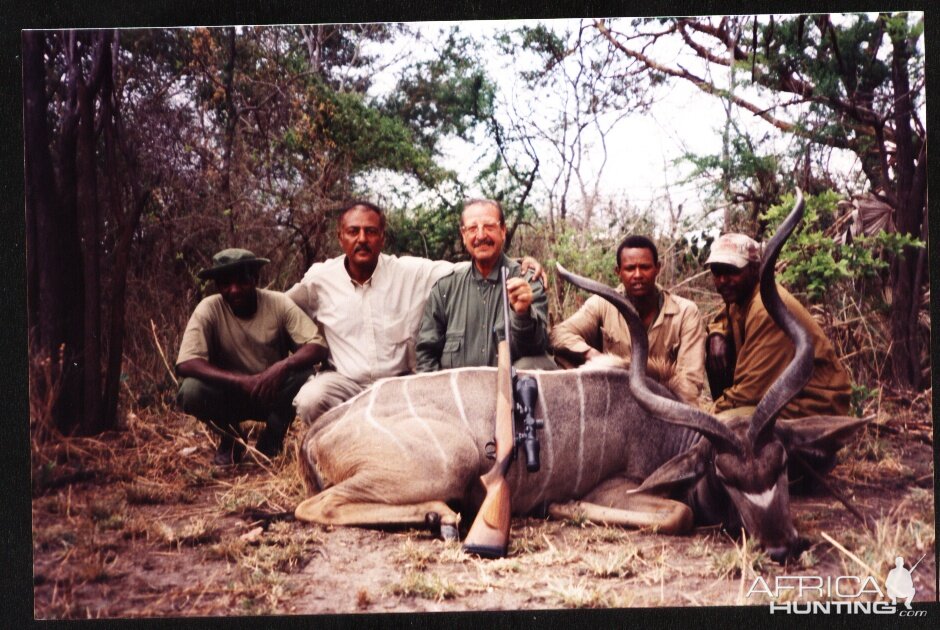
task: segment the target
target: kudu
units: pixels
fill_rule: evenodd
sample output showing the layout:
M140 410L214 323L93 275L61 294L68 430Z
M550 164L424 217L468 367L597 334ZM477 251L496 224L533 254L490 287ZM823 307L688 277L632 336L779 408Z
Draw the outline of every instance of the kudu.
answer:
M728 427L710 415L675 400L666 389L645 377L647 343L645 331L630 304L607 286L560 271L568 280L613 302L630 324L633 345L630 371L614 367L560 371L531 371L540 391L535 415L543 421L541 471L529 475L520 464L511 467L508 477L514 514L523 515L544 507L554 517L579 517L606 524L654 527L665 533L685 533L696 522L721 523L735 530L742 524L779 562L801 550L789 508L787 449L799 449L815 460L828 460L864 420L829 417L775 422L778 413L809 378L813 356L807 337L778 300L772 266L786 237L800 219L802 196L769 245L761 273L761 294L776 320L794 340L797 350L792 363L764 397L752 417ZM294 511L299 520L336 525L380 526L433 524L447 539L456 539L460 517L454 509L477 509L483 496L478 477L491 467L486 444L492 440L496 395L496 368L467 368L386 379L320 417L309 427L300 446L301 473L309 491L316 492ZM656 495L679 496L685 503Z

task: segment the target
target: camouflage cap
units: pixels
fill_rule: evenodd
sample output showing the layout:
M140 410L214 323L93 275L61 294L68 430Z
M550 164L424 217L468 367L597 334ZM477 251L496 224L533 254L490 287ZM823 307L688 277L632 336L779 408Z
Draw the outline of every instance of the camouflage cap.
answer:
M244 266L259 268L270 261L266 258L257 257L254 253L246 249L234 248L229 248L216 253L213 257L211 267L202 270L197 274L200 279L212 279L222 273Z
M752 262L761 262L760 245L754 240L743 234L729 233L720 236L712 245L710 254L705 263L706 268L712 264L724 264L733 266L740 269Z

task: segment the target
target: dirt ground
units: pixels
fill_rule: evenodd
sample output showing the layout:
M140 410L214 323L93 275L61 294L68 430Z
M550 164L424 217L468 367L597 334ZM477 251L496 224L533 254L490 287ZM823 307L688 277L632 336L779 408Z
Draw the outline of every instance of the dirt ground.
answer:
M876 576L880 587L899 554L909 566L925 555L913 572L916 601L936 601L933 438L928 394L915 400L897 400L878 409L878 418L842 454L828 481L873 523L868 529L825 489L792 499L797 529L813 543L800 559L782 567L770 561L749 539L735 539L717 528L701 528L684 538L580 523L514 518L509 557L493 561L465 556L457 544L446 544L416 530L389 531L311 526L295 522L289 514L304 495L292 447L301 431L294 429L287 454L273 463L249 463L226 471L212 467L210 439L199 422L165 409L130 414L122 430L93 439L72 439L33 445L33 537L35 616L40 619L258 615L679 606L768 605L765 594L746 595L759 575L772 585L772 577L785 575Z

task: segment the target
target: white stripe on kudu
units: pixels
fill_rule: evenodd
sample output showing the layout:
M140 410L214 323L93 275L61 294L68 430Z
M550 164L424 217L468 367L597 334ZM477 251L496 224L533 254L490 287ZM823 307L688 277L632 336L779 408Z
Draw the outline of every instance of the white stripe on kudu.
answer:
M366 411L366 420L377 429L387 435L404 455L408 451L395 434L379 424L375 418L373 413L374 403L379 391L386 383L386 382L377 382L372 388L372 392L369 398L369 402Z
M584 455L585 415L585 399L583 381L580 371L577 375L577 386L579 401L579 435L578 450L577 473L575 484L575 493L581 492L580 491L584 466Z
M458 373L455 371L451 371L449 379L450 385L457 409L460 415L462 421L467 428L470 429L470 425L467 417L458 385L457 381Z
M775 484L770 489L766 490L759 494L757 494L742 492L743 496L751 503L765 509L770 505L776 491L777 485Z
M538 388L541 393L543 429L540 433L541 441L541 466L546 472L542 475L543 479L542 484L537 497L537 503L543 501L548 486L552 479L554 464L554 453L552 445L552 427L547 402L548 398L545 392L539 373L534 374Z
M426 419L418 415L413 405L408 389L409 381L402 381L403 393L408 409L414 419L418 422L421 427L430 437L436 447L440 457L442 470L446 470L447 466L447 456L440 442Z
M609 374L605 374L604 379L606 398L602 427L603 431L601 440L599 461L604 461L604 456L606 451L607 431L610 423L609 419L611 398L611 388ZM601 471L597 469L598 474L596 478L600 478Z

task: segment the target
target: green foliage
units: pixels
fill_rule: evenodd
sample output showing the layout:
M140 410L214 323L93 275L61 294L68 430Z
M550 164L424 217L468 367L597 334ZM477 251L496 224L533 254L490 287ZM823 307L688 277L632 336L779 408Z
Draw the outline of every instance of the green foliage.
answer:
M413 64L403 75L396 89L382 106L383 111L408 126L425 149L433 153L443 136L450 134L469 141L471 132L478 124L492 117L495 87L487 76L476 56L477 44L467 37L459 37L457 29L452 29L446 40L442 51L432 60Z
M731 204L731 223L723 227L728 230L737 230L739 221L750 222L777 201L782 184L779 174L786 169L785 155L781 155L769 144L770 138L768 133L756 138L733 123L724 133L724 150L719 154L698 155L688 152L676 160L693 166L685 182L704 182L710 199L715 205Z
M858 237L845 244L838 243L826 231L837 218L837 206L840 196L833 191L826 191L818 195L805 195L806 204L804 218L779 258L787 265L780 278L785 283L798 291L805 292L811 301L819 301L841 282L875 277L888 268L888 255L894 256L901 255L904 247L920 247L924 244L919 240L906 235L882 232L869 237ZM792 194L784 196L781 204L773 206L762 218L767 221L768 232L773 232L791 210L795 201Z
M850 400L851 411L853 416L859 417L863 417L865 413L867 404L871 401L878 399L878 391L863 384L859 384L853 383Z
M617 243L612 240L592 238L585 235L584 231L568 225L566 225L557 232L552 252L551 266L560 263L569 270L575 271L580 275L588 277L613 286L620 283L615 271L616 263L615 259Z
M704 269L704 264L710 253L710 248L715 238L714 234L704 233L698 238L689 238L685 236L680 237L672 251L673 259L675 266L675 277L680 278L685 278L700 272Z
M515 57L524 52L534 53L541 62L541 67L534 70L519 70L520 77L527 82L544 85L550 81L549 74L558 64L562 63L569 53L564 40L546 26L540 24L533 27L521 27L509 33L504 33L497 37L497 42L503 54Z
M392 210L387 213L387 228L386 251L391 254L420 256L436 260L442 259L453 260L462 252L459 231L459 218L461 209L459 202L448 206L421 206L407 210Z
M400 119L386 115L377 109L368 105L362 95L351 93L341 93L320 89L318 95L319 105L316 132L322 133L331 149L345 153L354 165L350 174L380 168L403 172L410 172L426 185L432 185L442 178L444 171L434 163L433 157L427 149L417 144L411 131Z
M611 286L619 285L619 279L615 272L615 262L616 248L619 241L612 238L599 238L576 227L565 224L557 229L553 241L540 261L549 269L550 286L554 287L554 292L549 293L550 320L557 323L574 313L587 297L587 294L560 280L554 270L557 264L561 264L567 269L580 275L594 279Z

